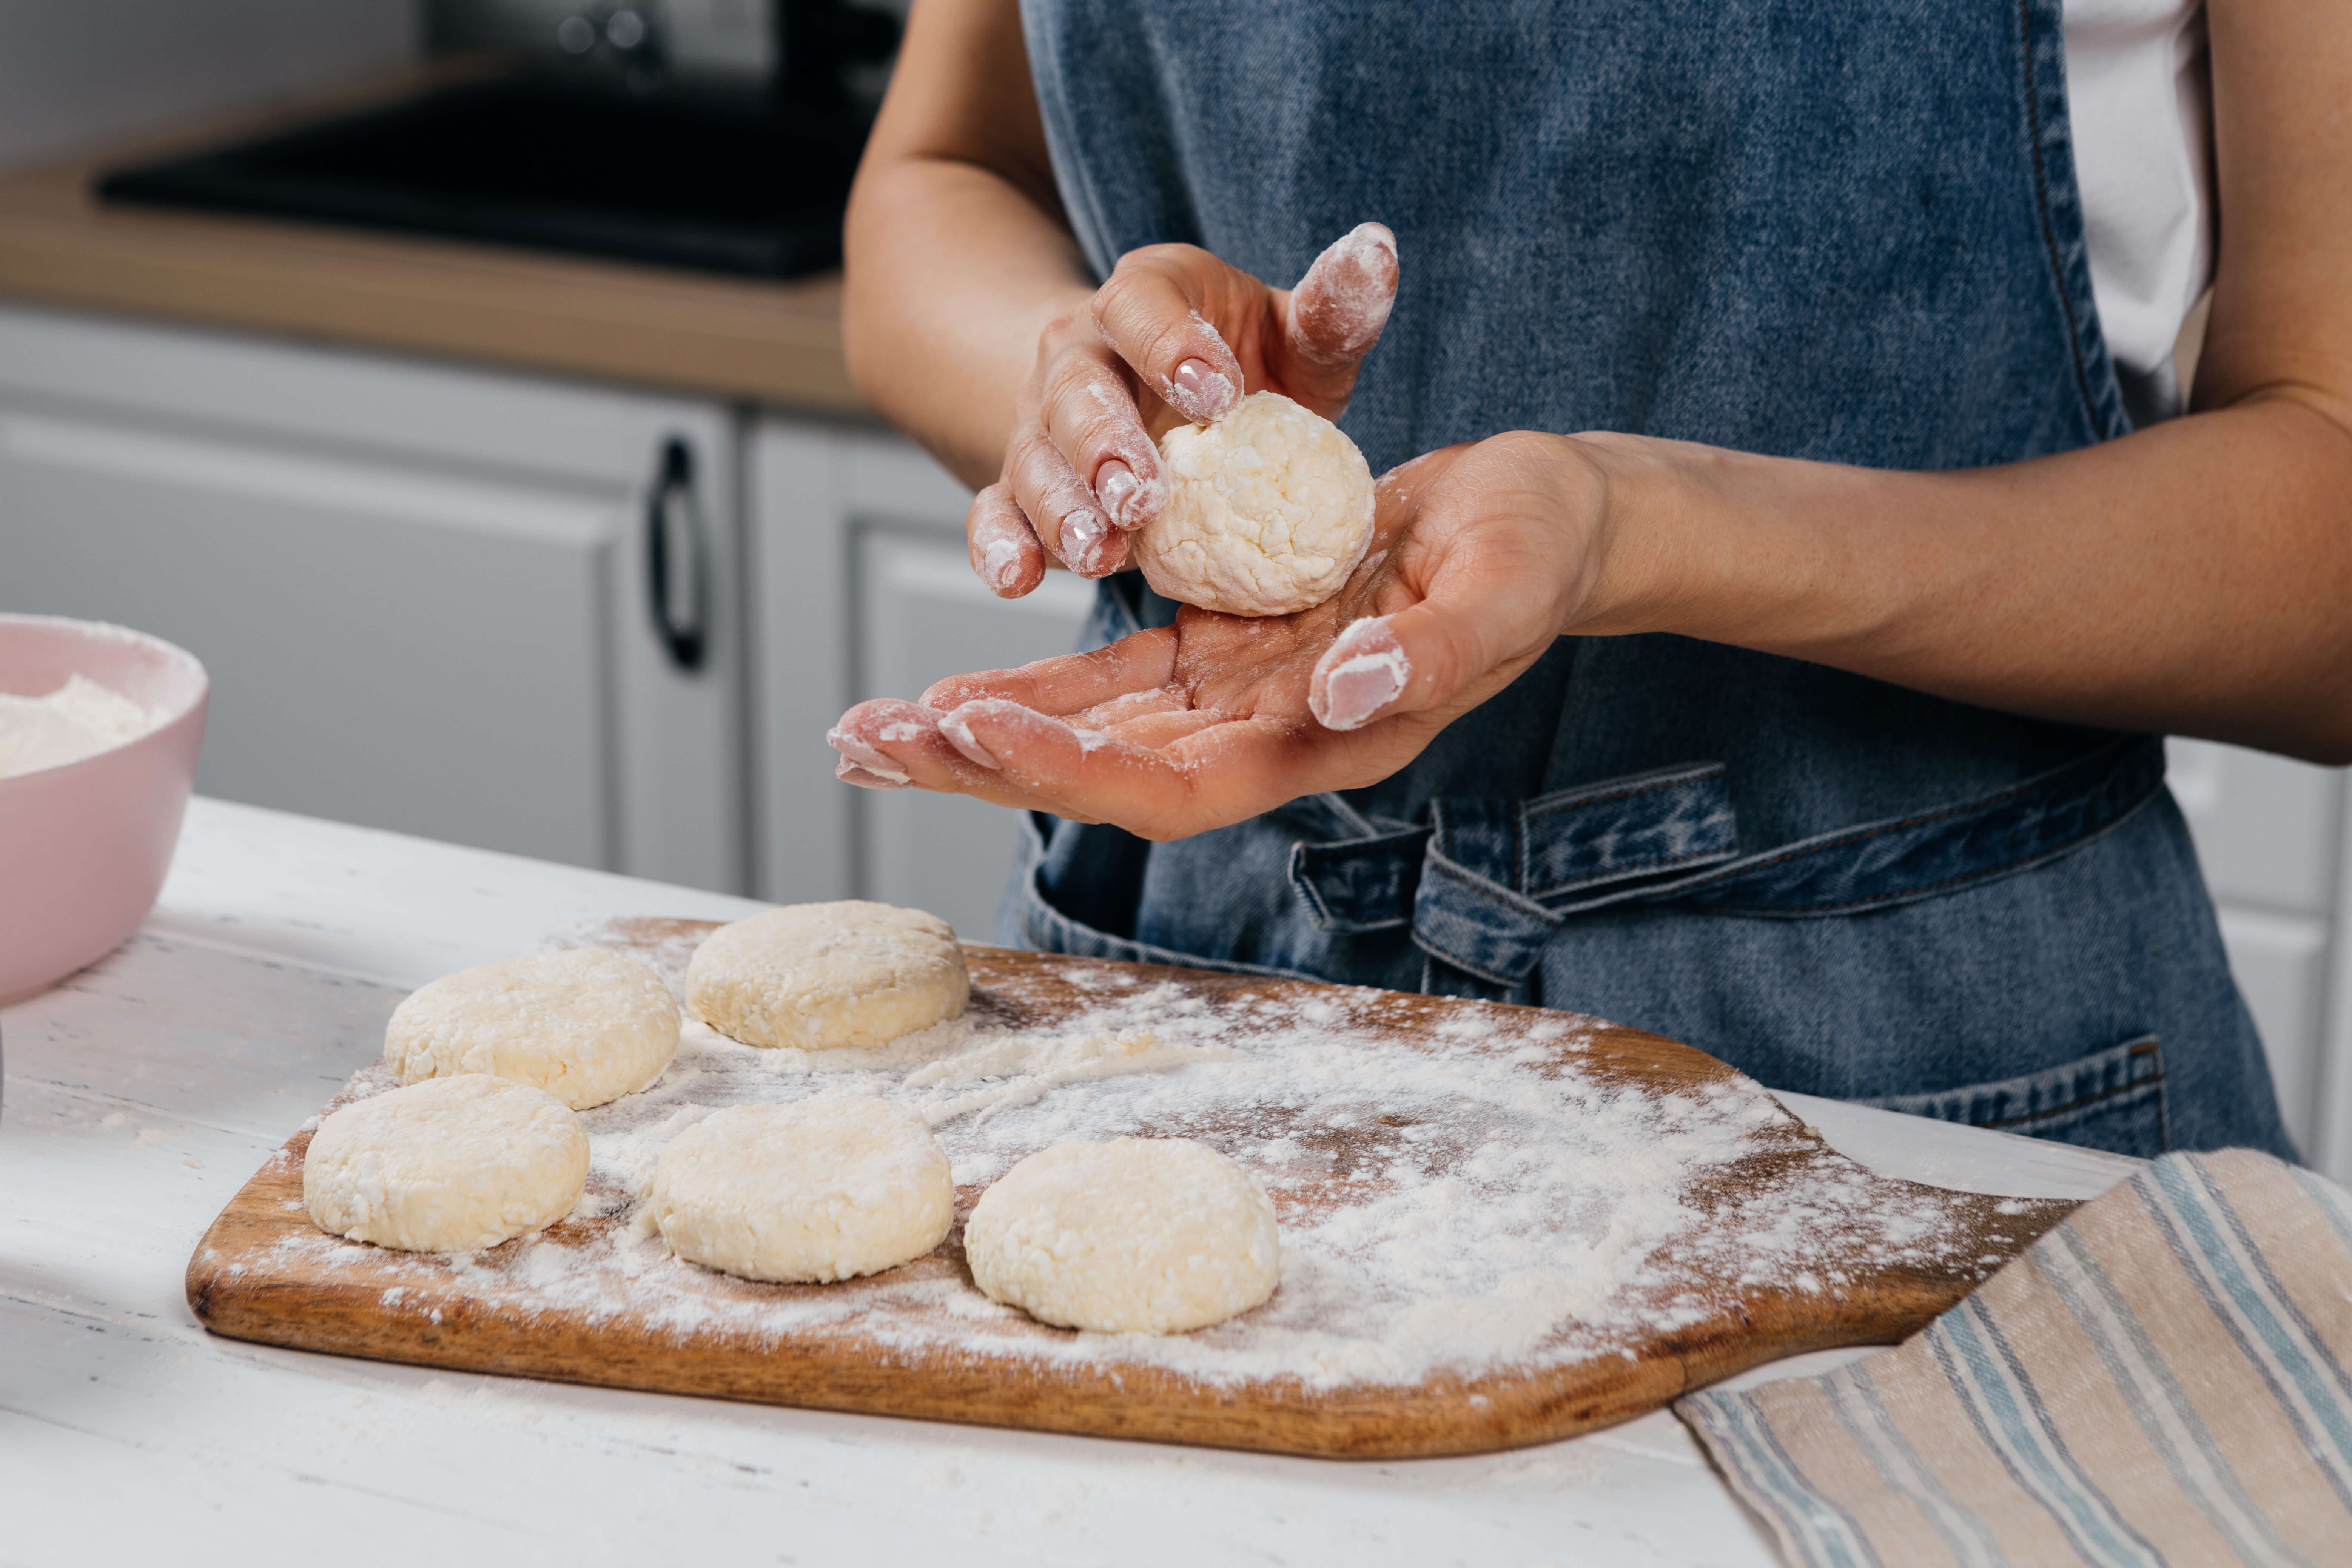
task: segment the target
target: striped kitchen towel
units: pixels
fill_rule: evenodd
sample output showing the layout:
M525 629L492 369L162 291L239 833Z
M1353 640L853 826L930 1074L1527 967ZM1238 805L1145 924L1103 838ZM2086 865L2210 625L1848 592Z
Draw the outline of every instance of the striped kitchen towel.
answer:
M2070 1217L1968 1299L1899 1347L1822 1375L1690 1395L1676 1405L1738 1492L1769 1523L1790 1562L1816 1568L2076 1564L2138 1568L2217 1564L2352 1565L2352 1193L2262 1153L2168 1154Z

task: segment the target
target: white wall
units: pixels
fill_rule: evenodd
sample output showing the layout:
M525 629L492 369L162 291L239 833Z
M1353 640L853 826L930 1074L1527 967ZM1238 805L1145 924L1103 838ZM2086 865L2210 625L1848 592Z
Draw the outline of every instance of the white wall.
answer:
M0 169L171 124L211 110L398 60L415 49L416 0L0 0Z

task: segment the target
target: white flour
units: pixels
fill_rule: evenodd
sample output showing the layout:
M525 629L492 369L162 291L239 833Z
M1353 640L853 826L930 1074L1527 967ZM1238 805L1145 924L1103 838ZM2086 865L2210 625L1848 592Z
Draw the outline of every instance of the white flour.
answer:
M75 675L56 690L37 699L0 692L0 780L76 763L131 742L160 727L169 715L163 710L145 707L84 676Z
M1310 705L1319 722L1331 730L1347 731L1362 727L1378 710L1402 695L1411 679L1412 668L1387 616L1367 616L1349 623L1318 661L1316 682L1310 689Z
M1391 312L1396 290L1397 245L1393 234L1381 225L1362 224L1325 248L1300 280L1291 301L1295 319L1312 324L1315 340L1331 353L1360 356L1376 342Z
M1849 1281L1823 1259L1876 1268L1957 1264L1940 1199L1888 1197L1888 1187L1801 1137L1792 1121L1744 1078L1664 1096L1611 1079L1589 1051L1592 1025L1571 1016L1468 1005L1418 1046L1377 1026L1384 994L1346 990L1302 1005L1239 994L1213 1001L1110 967L1076 972L1091 1005L1060 1024L1017 1028L1004 1003L980 989L967 1016L873 1050L812 1053L746 1047L692 1025L670 1069L648 1090L582 1114L593 1143L590 1184L575 1219L598 1223L456 1258L384 1253L310 1231L280 1246L396 1280L385 1310L431 1314L488 1301L509 1312L557 1311L597 1321L627 1312L658 1330L774 1344L797 1337L848 1336L879 1350L1165 1371L1209 1383L1296 1379L1311 1388L1412 1383L1630 1355L1629 1342L1721 1318L1741 1283L1835 1294ZM1067 1137L1144 1134L1198 1137L1259 1174L1282 1225L1281 1287L1265 1306L1213 1329L1168 1337L1075 1333L1044 1327L987 1300L968 1281L959 1246L856 1286L752 1286L678 1263L636 1216L661 1147L719 1107L795 1100L824 1089L870 1093L911 1106L931 1121L953 1164L961 1213L1014 1161ZM653 957L676 977L698 933L687 932ZM353 1086L365 1094L390 1083L372 1068Z

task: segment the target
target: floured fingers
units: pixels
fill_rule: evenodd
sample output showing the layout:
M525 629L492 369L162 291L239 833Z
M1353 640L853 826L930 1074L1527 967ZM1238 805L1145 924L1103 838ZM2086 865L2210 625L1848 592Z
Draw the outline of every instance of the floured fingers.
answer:
M1049 392L1044 418L1052 443L1088 481L1098 506L1115 526L1131 531L1155 520L1165 508L1169 493L1158 450L1146 428L1132 391L1122 375L1111 367L1107 351L1102 358L1070 359Z
M1302 732L1297 723L1265 719L1234 719L1208 713L1163 716L1169 721L1195 720L1187 732L1161 747L1139 743L1135 733L1156 721L1142 719L1113 734L1092 731L1002 700L983 698L942 715L940 728L964 756L1055 814L1073 819L1111 822L1147 838L1166 841L1255 816L1290 797L1301 755Z
M967 514L967 541L971 563L976 575L999 598L1018 598L1034 590L1042 581L1047 565L1044 548L1007 484L1000 482L979 490Z
M890 789L912 785L942 792L972 794L1002 805L1019 805L1030 804L1006 789L991 771L974 767L940 731L940 714L915 703L884 698L861 703L848 710L827 733L826 741L837 753L836 777L866 788Z
M1073 715L1127 696L1160 691L1172 681L1178 638L1173 626L1145 630L1088 652L1048 658L1013 669L974 672L944 679L925 690L920 700L926 708L942 711L982 698L1003 699L1047 714Z
M1327 417L1336 418L1347 404L1362 359L1378 342L1392 308L1401 276L1397 244L1393 234L1382 225L1366 222L1334 242L1318 256L1286 299L1283 344L1285 352L1284 382L1297 398Z
M1004 479L1013 500L1031 525L1034 536L1048 552L1078 575L1092 578L1105 577L1126 563L1127 536L1113 525L1075 468L1041 424L1017 436L1008 455Z
M1245 391L1240 363L1223 336L1204 314L1212 290L1232 280L1233 269L1195 246L1171 245L1149 246L1126 254L1094 299L1093 312L1103 337L1152 392L1184 418L1202 425L1228 413Z

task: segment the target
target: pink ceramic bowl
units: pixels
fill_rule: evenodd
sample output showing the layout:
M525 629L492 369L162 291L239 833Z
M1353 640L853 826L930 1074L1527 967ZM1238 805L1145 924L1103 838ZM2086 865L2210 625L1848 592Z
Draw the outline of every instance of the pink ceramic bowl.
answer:
M106 954L135 931L157 898L173 854L195 775L208 700L209 680L200 661L170 643L121 627L47 616L0 615L0 690L25 696L46 696L78 673L171 716L161 728L115 749L62 766L0 780L0 1005L40 992Z

